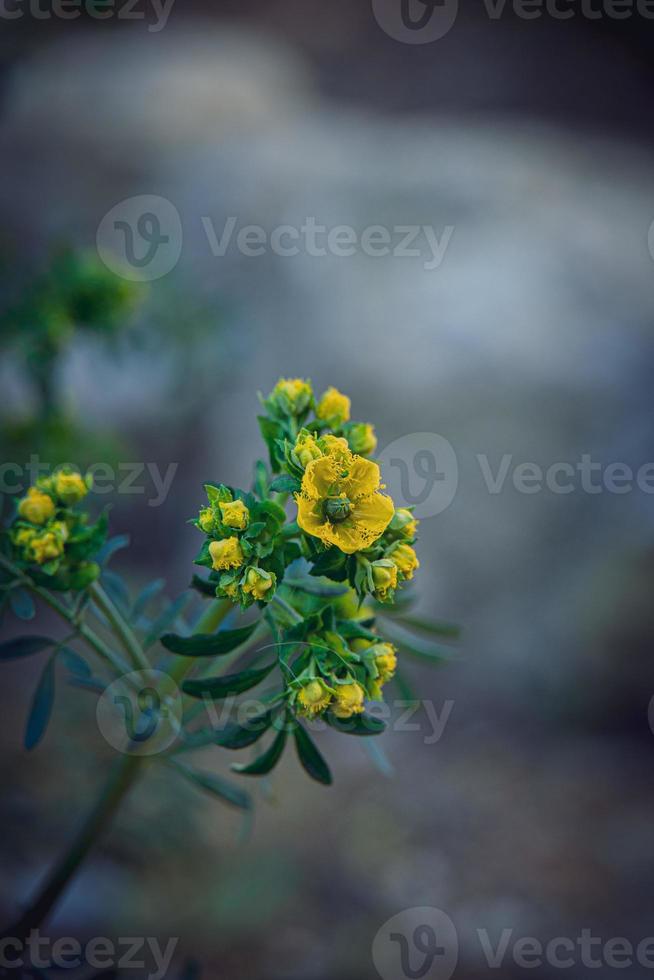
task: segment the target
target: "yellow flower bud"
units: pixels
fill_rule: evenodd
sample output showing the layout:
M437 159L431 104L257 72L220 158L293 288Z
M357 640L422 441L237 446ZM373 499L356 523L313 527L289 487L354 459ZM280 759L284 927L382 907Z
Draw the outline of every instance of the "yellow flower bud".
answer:
M393 645L389 643L380 643L375 645L374 650L374 660L378 672L380 684L384 684L393 677L397 666L397 657Z
M46 532L32 539L29 547L31 556L38 564L43 564L50 560L58 558L62 554L64 549L63 543L54 532Z
M332 386L326 390L316 408L316 414L319 419L326 420L332 420L340 424L349 420L350 414L350 399Z
M415 551L409 544L401 543L389 553L389 557L397 567L402 578L408 580L412 579L414 572L419 566L419 562Z
M211 557L214 570L223 570L240 567L244 562L244 557L238 537L233 536L229 538L217 541L212 541L209 545L209 552Z
M245 504L239 499L233 502L219 503L221 514L222 523L231 528L242 530L248 526L249 520L249 511Z
M41 492L34 487L30 487L26 496L20 502L18 506L18 512L21 517L34 524L43 524L53 516L55 512L55 506L50 496Z
M250 567L247 571L242 590L245 594L251 594L256 600L269 601L273 595L276 583L276 578L274 574L255 567Z
M298 435L292 451L292 456L297 465L304 469L313 460L321 457L323 454L314 436L305 431L301 431Z
M239 589L238 582L234 581L222 586L222 589L226 596L230 598L233 601L237 601L239 598Z
M337 717L342 718L348 718L355 714L363 712L364 708L365 692L362 686L356 682L350 683L335 686L335 703L332 710Z
M298 709L299 713L308 716L312 716L320 713L327 708L331 700L331 694L324 683L321 679L315 679L310 681L299 690L297 697Z
M213 511L211 507L203 507L200 511L198 518L198 524L201 530L209 534L214 528L215 523Z
M307 409L313 395L311 385L307 380L297 379L280 379L275 386L269 398L283 413L290 415L299 415Z
M350 426L347 433L347 439L351 450L356 454L367 456L371 454L375 451L377 444L377 439L372 425L367 423L357 423Z
M375 597L384 602L389 592L397 587L398 575L398 568L393 562L386 559L381 559L372 563L372 573L375 590Z
M85 497L88 492L88 488L83 478L79 473L62 470L55 473L53 479L53 487L56 494L65 505L71 505L76 503Z
M334 456L344 460L351 461L352 455L350 448L346 439L342 437L337 437L331 434L327 434L319 439L318 444L325 456Z
M12 539L15 545L19 548L27 548L38 532L33 528L19 528L12 533Z
M416 536L417 531L418 521L413 515L411 511L406 508L398 508L395 512L394 516L389 526L391 530L402 533L403 538L412 539Z

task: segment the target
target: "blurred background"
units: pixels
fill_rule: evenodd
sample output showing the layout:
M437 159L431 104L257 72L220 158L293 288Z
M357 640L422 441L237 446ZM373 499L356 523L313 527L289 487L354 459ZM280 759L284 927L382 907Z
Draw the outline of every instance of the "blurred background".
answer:
M186 521L201 504L204 479L246 486L260 449L256 391L269 391L279 375L309 377L319 392L332 383L352 397L354 417L375 422L381 449L397 439L414 448L416 433L438 433L452 444L458 464L458 488L448 508L422 521L420 611L463 625L458 657L439 672L410 665L412 682L440 713L453 702L441 739L430 742L431 727L382 735L385 775L358 741L325 735L321 745L337 776L331 791L309 782L290 753L257 798L255 824L244 842L240 818L154 768L131 796L50 922L52 935L180 936L174 970L192 956L207 977L337 980L375 976L370 944L385 920L405 908L434 905L449 914L459 933L458 979L491 975L476 934L577 938L583 929L636 942L652 934L652 736L647 711L654 689L652 651L653 497L641 488L609 493L601 475L611 462L638 468L654 458L651 391L654 362L653 162L654 31L642 15L524 19L508 6L494 19L483 4L460 10L447 34L427 43L408 43L392 4L282 0L206 3L177 0L165 21L143 0L140 19L36 17L34 4L3 23L0 41L2 341L2 459L24 466L33 453L57 463L146 463L174 476L162 500L146 468L133 491L111 495L113 533L129 532L133 545L114 562L134 587L161 575L171 596L187 586L199 540ZM27 899L97 792L113 752L96 729L94 700L62 685L47 738L34 754L22 750L22 732L39 665L34 659L4 667L0 692L2 751L0 919ZM421 234L418 255L312 252L247 254L235 241L244 226L301 228L311 218L319 225L369 228L430 227L444 248L436 261ZM113 209L130 221L130 199L145 195L160 225L143 227L142 255L153 233L169 234L161 270L112 259L101 221ZM599 490L518 492L511 476L520 463L577 465L585 453L602 466L592 477ZM494 477L509 456L503 489L489 493L481 455ZM200 761L225 773L231 757L214 750ZM219 241L231 216L235 232L224 249ZM561 971L545 964L530 975L555 977ZM525 974L508 958L502 976ZM90 303L78 281L97 285ZM604 973L579 965L574 976Z

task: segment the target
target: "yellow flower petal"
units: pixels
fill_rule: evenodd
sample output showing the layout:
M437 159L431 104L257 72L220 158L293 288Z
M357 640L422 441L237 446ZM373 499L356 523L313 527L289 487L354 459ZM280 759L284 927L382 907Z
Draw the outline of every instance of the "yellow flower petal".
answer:
M354 502L360 497L371 495L379 488L381 477L379 466L375 463L361 457L353 457L353 461L349 469L349 475L341 483L341 488L347 497Z

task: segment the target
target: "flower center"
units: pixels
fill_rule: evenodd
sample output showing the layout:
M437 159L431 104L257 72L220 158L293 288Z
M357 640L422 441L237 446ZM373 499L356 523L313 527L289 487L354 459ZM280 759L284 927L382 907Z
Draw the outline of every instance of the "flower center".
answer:
M349 500L344 497L337 497L333 498L327 498L324 503L324 513L326 518L333 523L340 523L347 519L351 512L352 506Z

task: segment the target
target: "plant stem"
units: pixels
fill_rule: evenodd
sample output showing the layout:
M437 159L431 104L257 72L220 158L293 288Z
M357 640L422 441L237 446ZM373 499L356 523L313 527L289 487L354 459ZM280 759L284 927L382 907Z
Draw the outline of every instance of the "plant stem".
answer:
M89 591L93 600L108 620L112 628L120 640L125 650L132 659L137 669L149 671L153 668L144 653L140 643L128 624L97 580L89 586Z
M144 758L134 755L127 755L115 764L104 790L84 822L72 844L51 872L36 899L6 935L24 941L32 930L41 925L57 902L69 881L91 849L99 835L110 821L120 804L140 773Z

